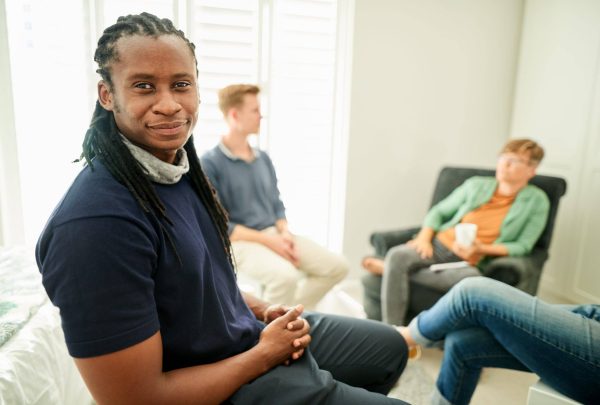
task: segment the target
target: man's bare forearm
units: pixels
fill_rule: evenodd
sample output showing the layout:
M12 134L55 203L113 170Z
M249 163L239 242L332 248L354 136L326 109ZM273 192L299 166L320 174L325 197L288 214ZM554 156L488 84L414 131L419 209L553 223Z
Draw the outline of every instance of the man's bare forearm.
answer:
M265 244L265 238L263 233L259 231L247 227L242 225L236 225L233 229L232 233L230 235L230 239L233 243L233 241L245 241L254 242L262 244Z
M279 219L275 222L275 226L279 233L283 233L288 232L289 234L289 229L287 220L283 218L284 219Z
M163 380L165 387L163 392L165 400L163 404L188 404L209 403L220 404L232 395L242 386L270 370L272 366L268 365L263 358L269 354L258 346L255 346L249 350L219 362L206 365L192 367L191 369L180 369L165 373Z
M299 305L281 314L274 319L262 330L258 343L246 351L213 363L187 367L163 373L163 344L160 331L144 341L119 351L90 358L74 359L80 372L97 403L114 405L149 404L219 404L236 392L241 386L265 373L275 366L299 358L310 342L309 327L306 321L300 318L303 308Z
M499 244L481 244L477 246L477 253L487 256L506 256L509 254L508 250L505 245Z
M246 303L253 313L258 320L264 321L265 313L266 310L269 306L271 304L258 298L248 293L242 292L242 295Z
M416 238L424 241L431 242L433 239L436 233L434 229L430 227L423 227L419 232Z
M145 341L121 351L93 358L75 359L77 366L93 396L99 405L108 404L217 404L223 402L243 385L263 374L275 365L274 359L270 358L269 350L260 344L239 354L214 363L184 368L162 373L162 340L159 333L157 333Z

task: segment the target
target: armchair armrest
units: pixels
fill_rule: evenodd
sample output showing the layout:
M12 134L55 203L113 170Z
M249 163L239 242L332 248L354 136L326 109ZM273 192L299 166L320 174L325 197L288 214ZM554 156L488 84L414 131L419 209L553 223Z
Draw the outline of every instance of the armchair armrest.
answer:
M492 259L481 269L483 275L497 280L513 286L521 290L530 294L535 295L538 287L542 267L548 256L547 252L541 249L535 249L530 255L519 257L500 257Z
M380 257L384 257L389 249L395 246L400 245L409 241L419 232L420 228L418 227L392 231L375 232L370 235L370 244L375 248L376 255Z

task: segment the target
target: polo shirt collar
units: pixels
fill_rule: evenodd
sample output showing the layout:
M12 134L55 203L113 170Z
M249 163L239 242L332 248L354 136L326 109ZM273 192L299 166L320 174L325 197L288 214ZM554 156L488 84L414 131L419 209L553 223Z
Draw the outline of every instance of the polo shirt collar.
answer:
M231 160L244 160L239 157L238 157L231 152L221 140L218 145L218 146L220 150L225 156ZM257 148L251 148L253 152L254 156L254 159L258 159L260 157L261 151Z

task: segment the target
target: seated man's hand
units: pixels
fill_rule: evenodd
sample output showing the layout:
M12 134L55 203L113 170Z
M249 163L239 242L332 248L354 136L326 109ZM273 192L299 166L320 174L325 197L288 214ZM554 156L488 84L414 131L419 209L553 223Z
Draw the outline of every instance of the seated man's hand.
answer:
M300 317L303 310L302 305L298 305L288 311L283 315L279 316L272 320L262 332L260 338L259 343L267 347L268 355L272 358L273 366L280 364L287 364L291 361L299 359L303 354L305 349L309 344L312 338L309 334L310 326L306 320Z
M430 240L417 236L416 238L409 241L405 244L415 249L422 259L430 259L433 255L433 246Z
M283 238L285 240L292 244L292 245L295 244L294 237L289 231L286 230L279 233Z
M292 236L283 236L281 233L276 235L265 235L266 246L285 259L292 263L295 267L299 267L299 258L297 250L294 242Z

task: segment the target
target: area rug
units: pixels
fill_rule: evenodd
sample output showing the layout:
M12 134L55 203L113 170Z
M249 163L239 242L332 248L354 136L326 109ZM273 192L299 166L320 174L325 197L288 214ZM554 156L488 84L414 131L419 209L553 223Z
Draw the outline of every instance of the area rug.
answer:
M432 393L434 389L434 381L427 373L421 364L417 361L409 361L397 384L394 387L388 396L400 399L414 405L425 405L430 404Z

